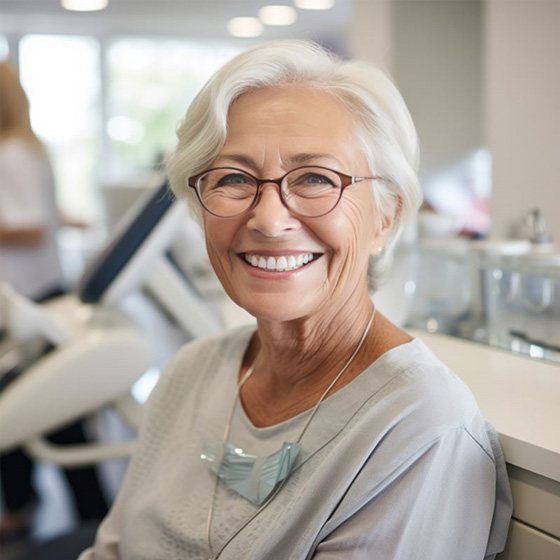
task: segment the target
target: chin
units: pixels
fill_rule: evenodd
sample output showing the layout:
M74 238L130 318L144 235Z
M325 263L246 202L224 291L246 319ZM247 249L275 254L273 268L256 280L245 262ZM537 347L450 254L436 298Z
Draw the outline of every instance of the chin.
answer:
M285 300L281 301L277 298L270 297L266 302L254 300L250 302L236 302L250 314L258 320L277 322L284 322L296 320L313 314L310 310L308 306L302 305L302 302L297 301L286 302Z

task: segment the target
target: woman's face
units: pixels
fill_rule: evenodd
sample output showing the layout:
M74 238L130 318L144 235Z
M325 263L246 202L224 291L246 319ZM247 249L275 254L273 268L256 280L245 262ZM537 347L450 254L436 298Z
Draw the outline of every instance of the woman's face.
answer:
M309 317L328 308L331 313L367 296L367 258L382 246L388 227L384 227L372 194L372 180L367 180L347 187L335 209L327 215L316 218L302 218L294 215L282 204L276 185L269 183L263 185L258 205L244 215L231 218L219 218L204 212L204 226L208 253L213 266L228 295L239 305L259 319L283 321ZM230 166L243 169L259 178L277 178L294 168L304 165L319 165L354 176L368 176L372 174L358 144L350 114L338 100L326 93L303 87L293 87L263 89L242 95L231 107L228 119L228 133L225 145L211 167ZM281 271L271 270L281 257L295 269ZM311 255L313 260L304 264Z

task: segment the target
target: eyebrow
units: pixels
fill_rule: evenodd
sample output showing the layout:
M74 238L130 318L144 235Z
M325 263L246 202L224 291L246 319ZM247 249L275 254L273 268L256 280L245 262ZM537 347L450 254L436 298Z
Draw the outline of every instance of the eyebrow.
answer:
M295 154L287 158L291 165L301 165L314 162L318 160L328 160L337 163L339 166L340 164L339 160L331 154L315 153L302 153L298 154Z
M255 160L249 156L240 154L220 154L215 161L221 162L222 160L226 160L254 169L256 169L257 165Z
M310 163L314 163L318 160L328 160L335 163L340 166L341 164L339 160L331 154L313 153L299 153L288 156L284 161L288 168L293 168L294 166L303 165ZM256 170L258 166L255 160L250 156L242 154L221 154L216 161L227 160L250 168Z

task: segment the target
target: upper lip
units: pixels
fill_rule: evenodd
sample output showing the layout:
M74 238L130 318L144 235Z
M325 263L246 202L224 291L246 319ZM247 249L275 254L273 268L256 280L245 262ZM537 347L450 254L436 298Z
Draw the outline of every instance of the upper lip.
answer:
M267 249L257 249L253 250L247 250L239 252L240 255L248 255L271 256L276 257L293 255L296 256L300 254L313 254L315 255L322 254L322 251L317 251L302 249L304 250L298 249L273 250Z

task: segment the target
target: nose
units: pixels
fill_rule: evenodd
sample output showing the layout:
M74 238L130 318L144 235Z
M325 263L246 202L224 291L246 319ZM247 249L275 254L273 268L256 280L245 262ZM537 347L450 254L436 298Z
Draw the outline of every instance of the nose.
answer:
M276 237L293 230L299 228L299 222L296 217L292 215L288 208L284 205L280 195L280 187L274 183L266 183L261 185L260 194L256 204L251 211L249 219L247 223L248 228L261 233L267 237Z

